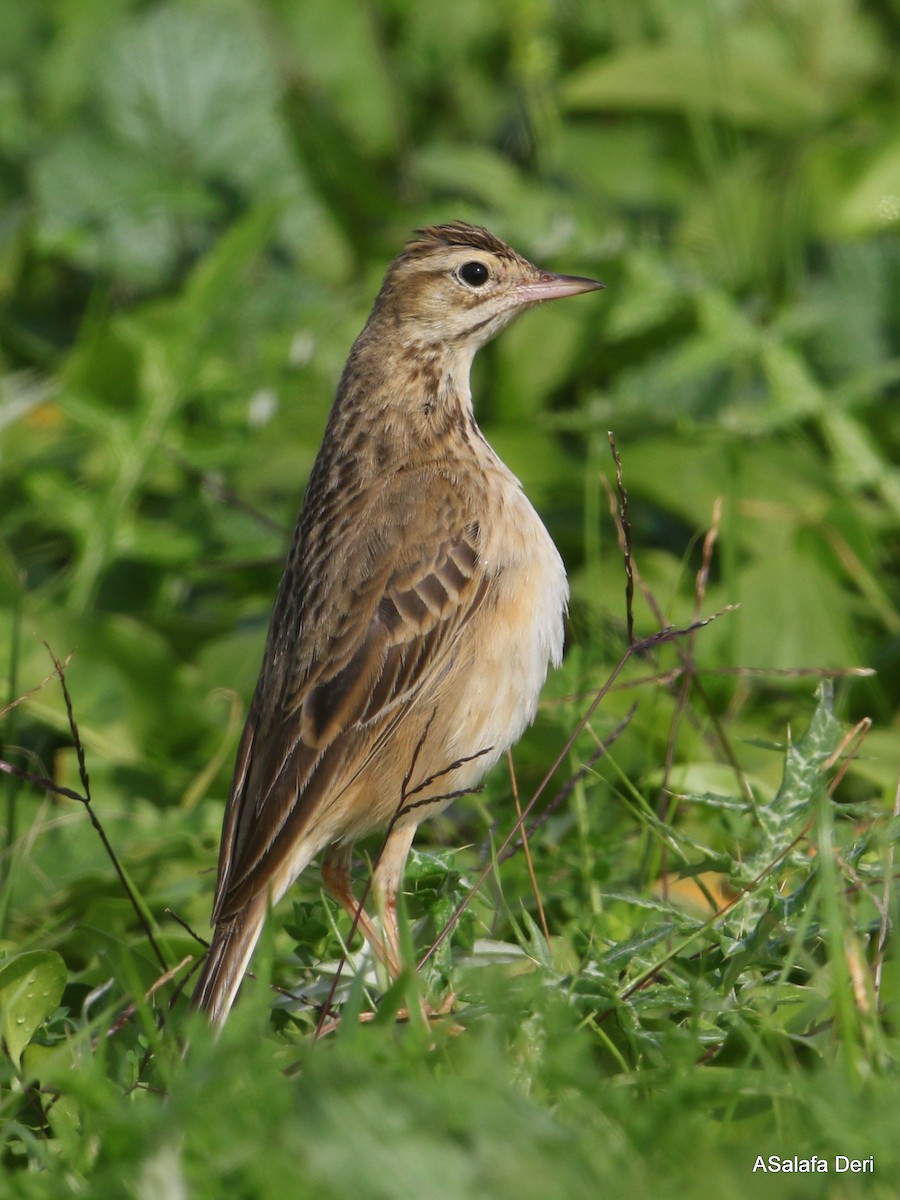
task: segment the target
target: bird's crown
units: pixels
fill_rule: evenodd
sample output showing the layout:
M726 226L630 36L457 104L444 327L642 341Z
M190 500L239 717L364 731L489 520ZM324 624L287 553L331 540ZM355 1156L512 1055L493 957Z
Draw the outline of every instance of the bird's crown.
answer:
M483 251L498 257L520 262L526 262L512 248L485 228L460 221L453 221L448 223L427 226L415 231L414 236L406 245L403 257L416 258L428 255L436 251L452 248L467 248Z

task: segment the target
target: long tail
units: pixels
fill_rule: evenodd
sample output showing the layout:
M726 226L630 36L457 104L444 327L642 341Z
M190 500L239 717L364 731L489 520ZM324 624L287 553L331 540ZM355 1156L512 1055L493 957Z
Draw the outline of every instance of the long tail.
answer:
M228 1015L261 932L267 911L266 896L253 899L239 915L217 924L204 965L191 999L191 1007L206 1012L213 1025L222 1025Z

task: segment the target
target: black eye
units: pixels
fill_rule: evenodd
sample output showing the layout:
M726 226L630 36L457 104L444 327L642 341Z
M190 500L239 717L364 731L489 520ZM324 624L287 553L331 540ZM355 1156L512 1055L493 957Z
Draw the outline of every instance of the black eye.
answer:
M482 287L489 277L489 272L487 267L483 263L476 261L470 261L462 265L459 270L459 277L467 284L474 287Z

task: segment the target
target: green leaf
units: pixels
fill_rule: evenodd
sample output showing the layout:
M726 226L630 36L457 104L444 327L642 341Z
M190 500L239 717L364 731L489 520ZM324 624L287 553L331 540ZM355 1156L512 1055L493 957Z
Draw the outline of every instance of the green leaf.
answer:
M23 1073L27 1079L37 1081L45 1088L52 1097L44 1108L46 1119L55 1137L64 1142L69 1153L78 1153L78 1133L82 1126L79 1104L75 1097L55 1090L71 1075L72 1067L70 1048L64 1041L52 1047L33 1043L27 1046L22 1057Z
M560 88L564 105L576 111L654 109L713 115L727 118L739 124L773 130L796 128L819 116L826 107L826 98L793 70L774 37L766 47L760 40L750 53L743 53L736 36L729 47L719 47L720 53L711 55L708 45L648 45L593 60L572 74Z
M832 450L836 477L851 487L877 490L896 518L900 518L900 470L885 460L875 440L863 423L832 405L822 413L821 429Z
M900 138L895 135L867 162L862 173L831 217L836 235L850 237L896 227L900 214Z
M811 811L812 805L822 786L822 769L825 762L834 752L840 742L841 726L833 711L833 684L827 682L820 685L816 710L805 734L789 746L786 754L782 784L771 803L759 806L758 814L764 829L763 843L755 855L745 863L745 875L750 879L783 852L800 832Z
M284 23L287 44L296 64L294 68L316 92L319 106L324 95L336 111L345 130L369 153L382 154L397 151L403 127L398 108L402 97L379 39L378 23L374 12L353 0L333 0L328 5L285 3L275 4Z
M26 951L4 962L0 968L0 1025L7 1051L17 1069L20 1065L22 1052L43 1022L47 1020L58 1007L67 978L66 966L61 956L53 950Z
M523 178L508 158L485 147L468 145L432 144L421 151L417 157L417 165L423 181L438 190L467 197L501 210L512 206L516 198L522 198L528 189Z

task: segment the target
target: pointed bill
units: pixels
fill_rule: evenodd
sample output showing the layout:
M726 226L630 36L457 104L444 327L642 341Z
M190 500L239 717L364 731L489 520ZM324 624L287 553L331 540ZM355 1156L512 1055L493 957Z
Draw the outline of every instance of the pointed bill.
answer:
M606 285L599 281L583 277L543 272L537 281L518 284L516 288L517 301L522 304L529 304L576 295L585 292L603 289Z

